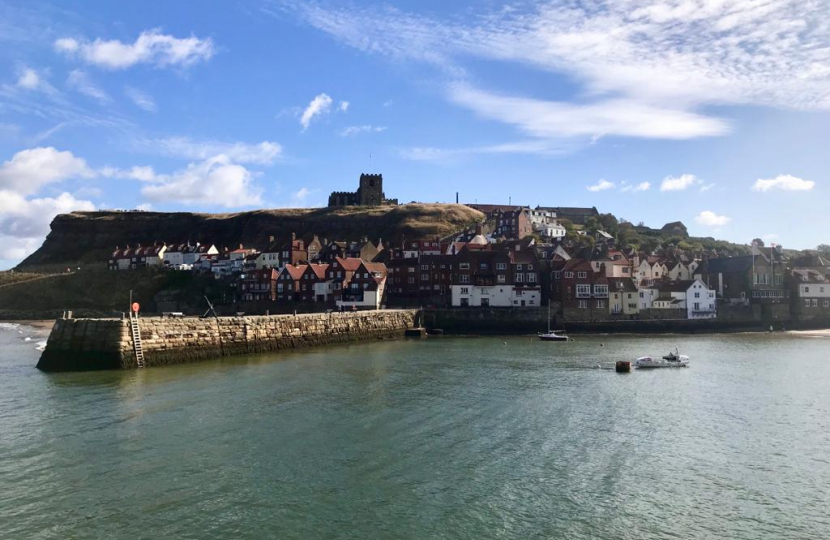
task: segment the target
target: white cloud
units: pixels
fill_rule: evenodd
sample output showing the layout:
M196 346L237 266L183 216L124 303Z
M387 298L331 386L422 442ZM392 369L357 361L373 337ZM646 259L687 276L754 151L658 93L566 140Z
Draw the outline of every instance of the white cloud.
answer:
M385 126L363 125L359 126L350 126L343 129L339 134L344 137L349 137L357 135L363 133L377 133L385 131L388 128Z
M699 215L695 217L695 221L699 224L706 226L713 227L727 225L731 220L731 218L722 215L718 215L711 211L702 211Z
M673 191L681 191L701 182L694 174L684 174L678 177L670 176L665 177L662 182L660 188L660 192Z
M0 189L13 190L21 194L29 194L37 192L39 188L46 184L62 181L71 178L91 178L97 174L88 167L84 159L76 157L69 151L59 151L53 147L38 147L21 151L17 153L0 167Z
M228 156L234 162L246 164L270 165L282 156L282 147L278 142L268 141L252 144L240 142L228 142L205 140L195 140L185 137L171 137L171 138L143 140L136 141L137 147L172 156L195 160L204 160L220 154Z
M626 192L637 192L648 191L651 186L651 182L642 182L635 185L627 185L621 188L621 191Z
M41 85L41 81L40 77L37 72L30 68L25 68L18 78L17 85L20 87L27 89L37 89Z
M730 123L705 113L707 106L744 105L830 110L830 71L827 48L830 3L817 0L594 0L582 1L549 1L513 4L508 8L487 3L464 21L458 18L439 19L388 7L309 3L281 3L283 10L294 11L303 21L366 53L384 55L396 61L407 60L433 64L454 80L470 80L465 64L470 58L509 62L564 76L580 85L579 102L568 103L465 92L450 88L450 99L488 118L506 122L541 137L587 134L679 139L727 133ZM585 122L568 123L555 118L559 113ZM519 104L518 112L499 105ZM530 111L543 112L537 120Z
M69 75L66 82L67 86L104 104L111 101L110 96L102 89L94 83L91 80L85 72L81 70L72 70Z
M186 67L198 62L210 59L216 51L210 38L202 39L192 36L185 38L179 38L161 33L158 29L143 31L133 43L125 43L118 40L103 40L98 38L91 42L69 38L62 38L55 41L54 46L57 51L72 57L78 57L84 62L108 69L124 69L140 63L152 64L159 67L177 66Z
M309 207L309 199L320 191L317 189L311 189L306 187L302 187L297 191L291 194L290 199L286 207L293 208L304 208Z
M466 84L455 84L450 91L450 100L472 110L482 117L514 125L526 134L542 138L555 138L581 136L594 138L598 135L614 135L653 139L686 139L705 136L726 134L729 130L728 122L720 119L705 117L691 112L649 105L631 99L613 99L585 105L493 94L473 88Z
M148 94L130 86L126 86L124 90L125 95L138 107L148 112L156 112L156 105L152 97Z
M596 185L589 186L585 189L592 192L596 192L613 189L615 186L615 184L604 179L601 179Z
M407 148L400 151L400 156L405 159L416 161L444 162L468 156L495 154L525 154L545 156L559 156L573 151L573 145L558 141L554 142L542 140L528 140L522 141L474 147L458 148L417 147Z
M347 101L340 101L338 108L339 112L347 112L348 109L350 105L351 104Z
M253 174L243 166L233 163L227 155L218 155L199 163L192 163L185 169L169 175L160 175L153 173L152 184L142 188L141 192L148 199L155 202L170 202L178 204L220 206L228 208L257 205L261 204L261 191L253 184Z
M63 193L54 198L43 198L27 199L20 193L9 190L0 190L0 244L2 248L0 252L0 259L16 262L24 258L36 250L42 243L44 238L49 231L49 226L54 217L59 214L81 210L90 211L95 209L95 205L90 201L77 199L68 193Z
M702 193L706 192L710 190L715 187L716 183L710 183L700 187L699 191Z
M144 203L136 206L137 211L138 210L145 211L150 211L154 208L153 207L150 203Z
M300 120L304 132L309 127L310 123L315 116L318 116L329 112L332 104L332 98L325 93L321 93L313 98L312 100L302 113Z
M766 192L775 189L787 191L811 191L815 186L815 182L803 179L790 175L779 175L772 179L758 179L752 187L752 191L757 191Z
M18 78L15 85L17 89L29 90L30 91L40 91L53 96L59 92L47 81L43 74L29 67L25 67L18 73Z

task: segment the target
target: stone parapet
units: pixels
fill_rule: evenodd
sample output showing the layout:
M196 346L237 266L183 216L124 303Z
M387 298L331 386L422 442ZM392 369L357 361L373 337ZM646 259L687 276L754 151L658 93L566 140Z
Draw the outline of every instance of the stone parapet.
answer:
M329 313L209 318L140 318L141 342L147 367L190 362L232 355L251 354L318 345L402 337L406 329L415 327L418 316L418 310L383 310L346 313ZM58 319L37 367L46 371L74 371L104 369L128 369L137 367L128 320L113 319Z

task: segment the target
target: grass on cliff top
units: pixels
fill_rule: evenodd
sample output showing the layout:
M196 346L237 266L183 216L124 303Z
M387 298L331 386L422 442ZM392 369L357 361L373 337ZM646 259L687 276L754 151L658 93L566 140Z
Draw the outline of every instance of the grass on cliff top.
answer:
M395 206L356 206L332 208L285 208L252 210L248 212L226 213L191 213L210 219L226 219L248 213L264 213L276 216L310 217L321 216L370 216L377 217L386 215L408 219L420 218L428 216L432 219L440 219L466 221L473 221L483 219L483 213L461 204L423 203L411 203ZM146 216L150 218L160 215L181 214L191 214L186 212L137 212L77 211L70 214L80 217L104 220L111 220L127 216Z

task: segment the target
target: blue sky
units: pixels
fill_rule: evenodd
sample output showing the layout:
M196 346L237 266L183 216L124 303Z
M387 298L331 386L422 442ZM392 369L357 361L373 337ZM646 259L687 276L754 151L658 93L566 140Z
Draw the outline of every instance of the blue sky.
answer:
M453 202L457 190L463 202L591 206L652 227L682 219L692 234L745 242L757 237L798 249L830 241L827 205L830 126L830 12L827 2L804 0L561 0L546 2L289 2L273 0L214 2L148 0L140 2L0 2L0 268L11 266L41 245L53 215L74 209L135 208L226 212L260 207L323 206L331 190L353 190L360 172L383 172L387 194L402 201Z

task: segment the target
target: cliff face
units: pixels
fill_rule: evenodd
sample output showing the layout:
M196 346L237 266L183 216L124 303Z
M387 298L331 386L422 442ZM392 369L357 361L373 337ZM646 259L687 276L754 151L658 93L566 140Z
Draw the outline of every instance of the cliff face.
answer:
M302 237L318 236L330 240L355 240L362 236L396 242L403 238L450 234L483 219L483 214L464 205L408 204L403 206L265 210L228 214L137 212L77 212L59 215L52 221L50 233L41 247L20 264L19 268L65 263L106 261L115 246L150 244L157 241L171 243L188 241L215 244L218 248L243 245L261 248L267 246L269 237L286 238L293 232Z

